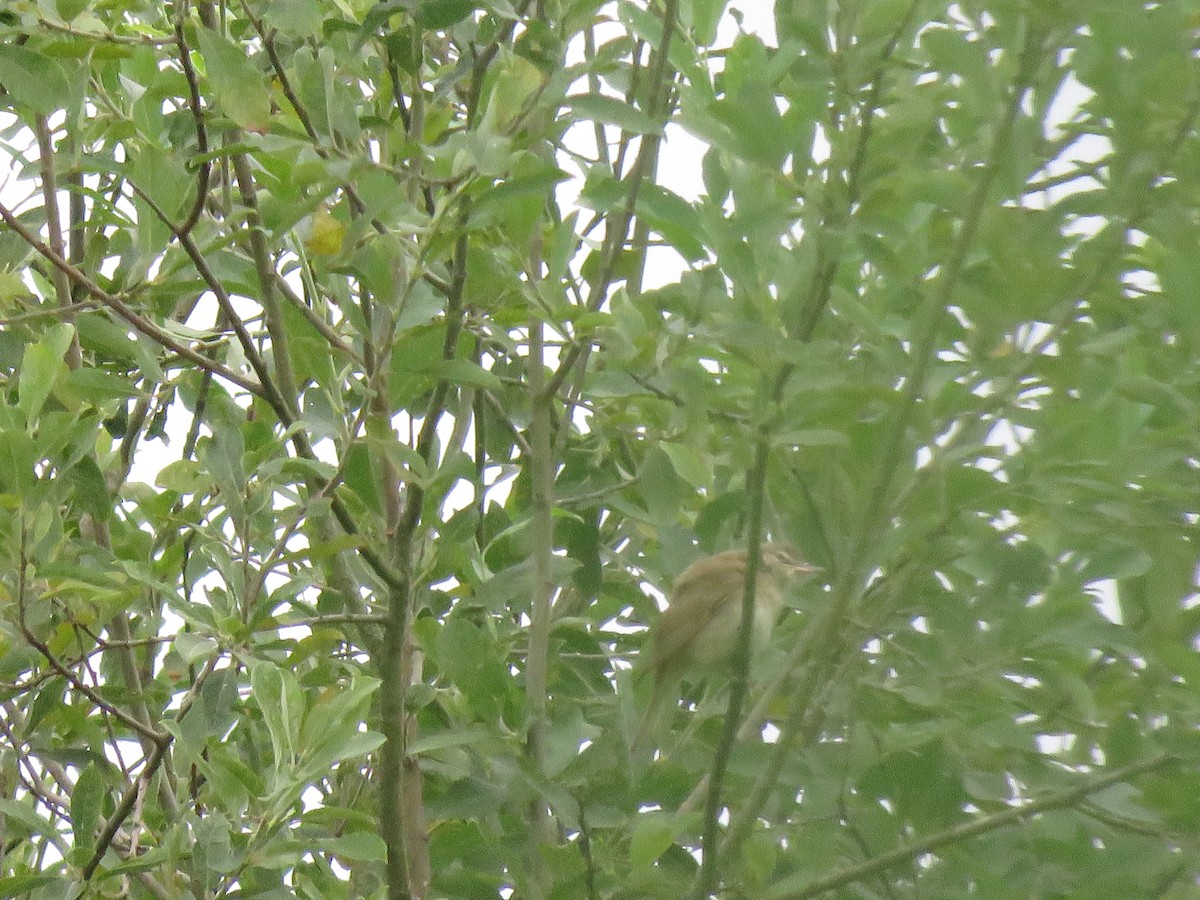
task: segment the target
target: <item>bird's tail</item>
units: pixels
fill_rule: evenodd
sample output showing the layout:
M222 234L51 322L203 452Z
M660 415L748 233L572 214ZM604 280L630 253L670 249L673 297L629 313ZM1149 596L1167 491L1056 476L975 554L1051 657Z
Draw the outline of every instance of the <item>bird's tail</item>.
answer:
M668 685L663 683L660 679L656 679L651 691L650 700L641 717L630 748L631 759L639 759L645 756L647 763L654 748L654 740L661 730L668 711L667 702L671 694Z

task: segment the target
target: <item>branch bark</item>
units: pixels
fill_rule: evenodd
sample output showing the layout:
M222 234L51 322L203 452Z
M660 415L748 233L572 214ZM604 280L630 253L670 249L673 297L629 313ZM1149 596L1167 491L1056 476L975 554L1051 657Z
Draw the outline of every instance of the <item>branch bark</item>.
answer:
M552 517L554 478L551 441L551 410L554 394L547 392L545 381L544 324L535 312L529 324L528 386L532 409L529 462L531 470L532 498L531 521L533 585L529 646L526 662L526 697L528 712L527 752L535 772L543 773L546 755L548 658L553 586L550 573L550 563L553 551L553 526ZM530 894L537 900L545 896L549 882L540 850L552 840L551 822L545 799L535 794L530 807Z

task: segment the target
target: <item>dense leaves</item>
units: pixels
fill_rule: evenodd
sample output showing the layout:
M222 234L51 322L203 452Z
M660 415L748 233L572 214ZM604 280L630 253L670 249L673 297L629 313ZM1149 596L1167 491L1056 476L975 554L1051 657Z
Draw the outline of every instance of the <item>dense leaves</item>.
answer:
M0 189L0 784L0 896L317 897L1192 897L1200 880L1200 607L1196 595L1200 399L1197 3L781 0L727 7L723 0L431 0L53 4L14 0L0 14L0 125L10 174ZM793 589L772 643L752 661L744 704L735 677L690 681L653 761L628 751L644 698L635 663L660 593L696 557L745 543L760 531L795 544L822 574Z

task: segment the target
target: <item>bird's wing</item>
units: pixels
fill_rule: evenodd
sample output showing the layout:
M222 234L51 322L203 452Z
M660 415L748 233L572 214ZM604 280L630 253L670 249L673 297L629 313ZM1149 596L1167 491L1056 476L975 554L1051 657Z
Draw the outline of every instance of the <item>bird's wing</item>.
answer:
M670 603L658 626L651 654L651 665L662 677L687 664L687 658L697 635L704 630L732 596L740 599L745 576L745 562L736 551L730 551L695 562L683 572L673 586Z

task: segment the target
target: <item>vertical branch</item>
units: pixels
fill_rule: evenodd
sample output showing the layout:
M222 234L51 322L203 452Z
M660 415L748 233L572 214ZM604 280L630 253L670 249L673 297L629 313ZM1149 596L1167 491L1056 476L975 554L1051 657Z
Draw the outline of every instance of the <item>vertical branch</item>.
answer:
M478 391L473 395L472 420L475 426L473 432L474 444L473 449L477 484L476 488L475 505L477 519L475 531L476 541L480 547L484 547L485 535L485 515L487 507L487 493L486 486L488 419L485 413L487 398L485 392ZM472 353L472 361L477 365L481 365L483 357L483 341L481 335L477 332L474 339Z
M769 425L765 423L759 426L756 442L754 463L747 479L748 501L747 556L739 628L734 653L731 692L720 741L717 747L709 776L703 821L702 840L703 856L692 896L698 900L708 896L715 890L719 877L718 823L721 805L721 793L728 760L737 739L742 707L747 693L756 584L760 564L766 472L770 445Z
M407 731L404 720L407 691L402 669L403 645L408 626L408 597L411 592L411 575L410 564L401 559L402 584L389 589L387 597L388 613L379 660L381 711L381 729L386 739L380 752L378 779L380 830L387 848L385 868L388 900L411 900L402 790L404 760L407 754Z
M409 527L406 522L416 512L413 493L402 496L400 475L393 461L384 454L377 454L379 490L383 501L385 527L391 543L391 561L401 573L401 584L390 588L387 598L388 613L382 643L378 648L382 728L386 740L381 751L379 772L380 810L380 828L387 847L386 874L389 900L407 900L410 896L409 848L411 843L405 811L405 766L409 733L406 721L407 674L404 663L404 649L411 611L411 543L416 521ZM390 416L385 399L386 382L382 381L370 402L370 416L381 429L391 430ZM365 356L373 370L380 360L369 337L364 343ZM370 294L364 290L362 297L363 317L370 321L372 302Z
M400 803L402 808L410 890L415 899L426 896L432 877L432 869L428 851L428 837L424 803L423 780L417 757L408 753L407 749L418 736L418 721L416 715L405 713L405 754L402 762ZM401 677L406 690L421 681L423 672L423 656L408 630L401 651ZM412 623L414 594L410 591L408 621Z
M531 538L533 586L529 647L526 665L526 694L529 720L527 751L535 770L539 772L544 768L547 718L548 647L553 586L550 571L553 542L552 506L553 502L554 472L551 454L551 406L553 395L546 391L545 372L544 323L535 311L530 317L529 332L528 384L532 407L530 450L532 509ZM546 874L542 867L540 849L550 841L550 818L544 799L534 797L530 811L530 839L531 891L534 896L544 896Z
M233 165L241 199L247 211L250 243L260 290L266 328L271 341L274 369L273 373L281 400L294 419L298 414L298 397L289 351L289 344L278 295L275 289L275 270L263 231L255 190L255 182L246 153L233 154Z
M62 223L58 202L58 191L51 132L47 119L43 116L37 116L35 124L35 132L39 150L39 159L44 209L46 217L49 246L60 259L67 259L67 254L64 248ZM74 297L71 283L64 271L55 267L52 274L58 304L64 311L60 314L63 321L73 325L75 318L71 308ZM70 369L78 369L82 363L81 350L77 330L72 336L65 361ZM72 249L77 245L73 238Z
M389 844L389 884L402 885L411 897L424 897L431 875L427 852L421 776L416 761L406 750L417 735L417 720L407 711L405 699L411 686L421 678L421 660L410 634L415 598L412 573L413 544L423 493L402 495L402 479L396 463L383 452L375 456L386 527L393 553L393 561L403 574L403 585L389 596L389 616L383 647L376 647L386 691L384 707L385 734L400 747L398 772L388 768L389 776L397 774L399 780L384 787L389 802L380 806L388 809L389 823L387 831L395 836L396 848L394 855ZM370 418L381 432L392 430L386 398L388 354L378 352L369 338L364 343L365 356L371 360L371 377L379 385L369 402ZM372 316L373 299L365 290L361 299L365 318Z
M421 823L406 815L406 804L419 797L420 772L408 754L409 741L415 736L415 721L410 721L407 711L408 679L416 677L415 658L410 656L412 607L414 591L413 561L415 540L425 499L425 490L417 483L408 484L390 542L390 554L401 575L389 585L387 620L379 656L382 733L386 736L379 757L380 831L387 847L386 870L388 900L407 900L424 895L424 883L417 883L429 873L429 860L415 856L424 853L424 832L416 833ZM464 204L459 220L460 233L455 247L452 279L446 305L446 333L443 345L443 359L455 358L463 323L463 293L466 281L469 242L464 230L470 212ZM433 468L439 423L446 409L451 384L442 378L432 392L417 441L416 452Z

